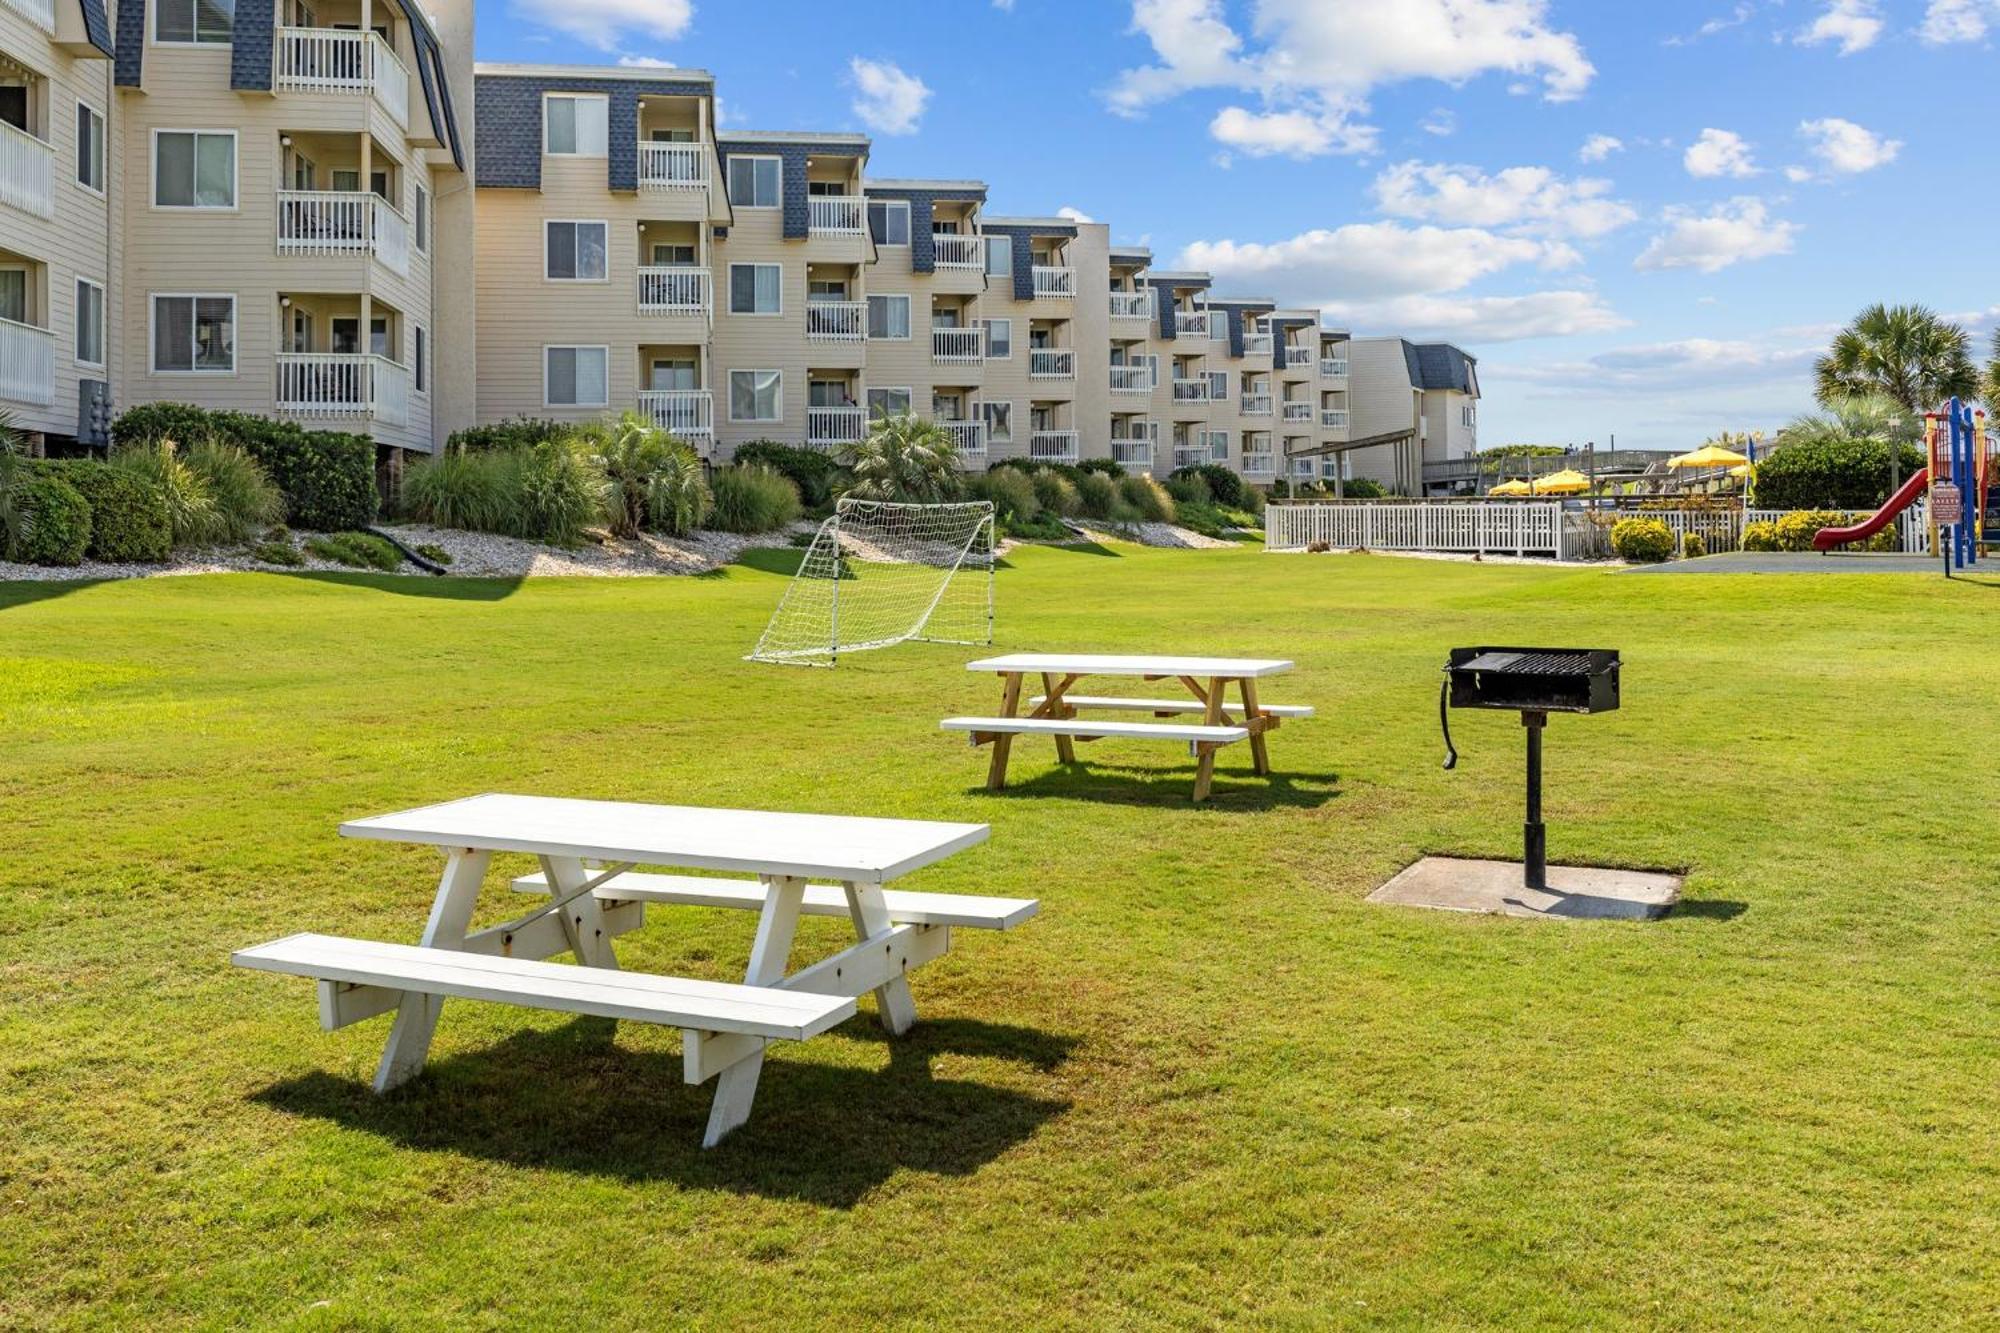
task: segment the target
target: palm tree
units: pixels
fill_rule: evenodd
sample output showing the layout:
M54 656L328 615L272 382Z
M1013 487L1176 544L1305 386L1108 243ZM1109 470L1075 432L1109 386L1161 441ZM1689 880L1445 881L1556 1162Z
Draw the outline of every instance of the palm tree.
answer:
M606 476L606 509L612 534L622 538L633 538L647 521L655 479L686 450L671 434L635 412L630 411L585 433L597 451L599 464Z
M1969 397L1979 391L1979 378L1970 359L1966 331L1917 305L1887 307L1879 303L1865 309L1835 337L1827 354L1815 361L1816 397L1827 407L1847 398L1871 394L1886 395L1914 415L1936 407L1952 396Z
M936 423L905 414L877 417L865 439L843 446L840 461L855 477L844 493L852 498L905 503L936 503L951 500L960 493L955 444L949 433Z
M1992 336L1991 355L1984 370L1984 380L1979 394L1988 409L1989 419L2000 412L2000 328L1996 328Z
M1825 442L1859 439L1875 439L1912 444L1921 437L1921 414L1910 412L1894 399L1877 394L1839 399L1827 405L1826 411L1797 416L1779 432L1779 443Z
M15 427L13 416L0 408L0 558L7 558L26 536L27 517L18 501L17 486L27 478L27 468L22 458L22 433Z

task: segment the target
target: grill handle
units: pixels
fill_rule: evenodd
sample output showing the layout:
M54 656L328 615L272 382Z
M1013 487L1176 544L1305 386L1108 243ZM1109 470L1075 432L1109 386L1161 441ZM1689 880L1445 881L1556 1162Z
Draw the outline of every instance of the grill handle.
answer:
M1455 768L1458 758L1449 730L1448 715L1449 680L1441 681L1438 710L1440 725L1446 752L1442 769L1449 771Z

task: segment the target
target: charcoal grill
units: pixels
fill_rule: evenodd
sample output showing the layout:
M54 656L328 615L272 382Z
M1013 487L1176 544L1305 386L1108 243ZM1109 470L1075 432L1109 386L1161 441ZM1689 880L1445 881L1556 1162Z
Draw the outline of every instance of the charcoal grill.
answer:
M1617 710L1620 703L1620 657L1617 650L1501 647L1452 648L1440 694L1439 714L1446 750L1445 769L1454 769L1458 757L1450 737L1447 707L1518 711L1527 734L1526 813L1524 824L1524 885L1531 890L1547 890L1546 833L1540 808L1543 773L1542 734L1549 712L1588 714Z

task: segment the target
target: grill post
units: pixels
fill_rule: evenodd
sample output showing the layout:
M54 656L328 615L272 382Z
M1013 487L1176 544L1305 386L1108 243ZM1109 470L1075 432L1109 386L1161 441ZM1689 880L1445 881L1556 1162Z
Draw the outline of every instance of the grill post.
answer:
M1526 810L1524 826L1524 885L1529 890L1546 891L1546 832L1542 817L1542 779L1543 771L1542 738L1547 714L1537 710L1525 710L1520 714L1526 733Z

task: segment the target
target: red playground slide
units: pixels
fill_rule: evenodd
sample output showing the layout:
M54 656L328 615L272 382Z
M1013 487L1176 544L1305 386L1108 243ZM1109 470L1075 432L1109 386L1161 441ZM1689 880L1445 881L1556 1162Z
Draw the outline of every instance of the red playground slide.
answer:
M1838 546L1866 540L1880 531L1925 493L1928 485L1928 469L1918 469L1881 509L1869 518L1851 526L1823 528L1813 535L1813 548L1824 553Z

